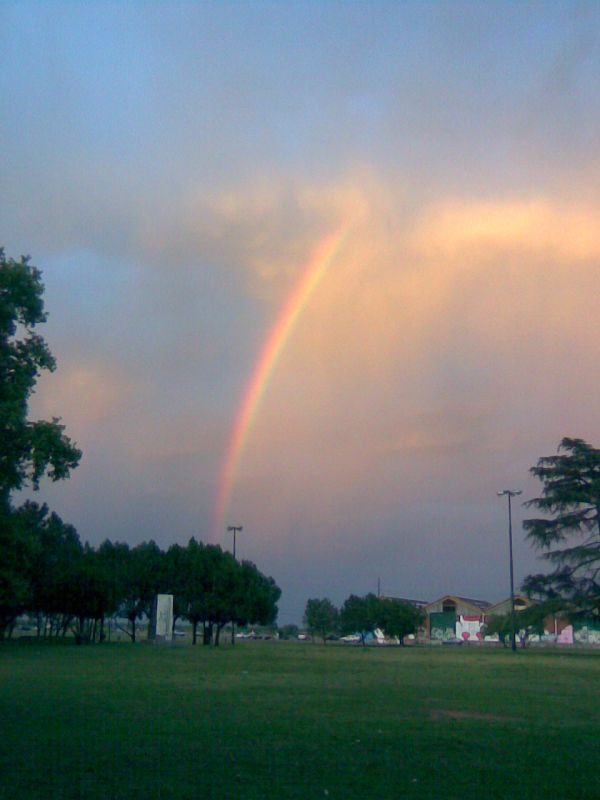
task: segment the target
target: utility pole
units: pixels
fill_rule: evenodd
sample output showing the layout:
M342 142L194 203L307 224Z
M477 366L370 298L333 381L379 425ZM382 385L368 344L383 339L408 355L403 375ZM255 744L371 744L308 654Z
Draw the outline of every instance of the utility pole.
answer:
M243 526L239 525L240 526L228 526L227 531L233 533L233 555L235 561L236 559L236 533L243 531ZM231 628L231 644L234 645L235 643L235 624L232 619Z
M507 496L508 500L509 536L509 552L510 574L510 589L511 611L511 628L512 650L516 653L516 620L515 611L514 588L513 550L512 533L512 516L511 503L512 497L522 494L522 490L512 490L506 489L498 492L498 496Z

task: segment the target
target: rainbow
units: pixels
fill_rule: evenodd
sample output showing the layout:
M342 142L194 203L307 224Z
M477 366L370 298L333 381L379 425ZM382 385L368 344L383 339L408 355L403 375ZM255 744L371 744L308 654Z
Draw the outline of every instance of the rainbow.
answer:
M333 233L322 239L292 290L266 340L246 388L235 421L221 470L213 516L213 534L216 535L222 531L240 463L253 425L273 373L299 319L309 300L338 254L350 229L348 222Z

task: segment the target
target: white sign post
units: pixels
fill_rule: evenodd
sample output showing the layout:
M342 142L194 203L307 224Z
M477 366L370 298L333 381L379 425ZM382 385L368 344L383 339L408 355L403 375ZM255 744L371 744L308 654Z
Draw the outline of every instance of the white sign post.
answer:
M171 642L172 638L173 612L173 595L161 594L157 594L154 600L150 622L148 639L152 641L159 642Z

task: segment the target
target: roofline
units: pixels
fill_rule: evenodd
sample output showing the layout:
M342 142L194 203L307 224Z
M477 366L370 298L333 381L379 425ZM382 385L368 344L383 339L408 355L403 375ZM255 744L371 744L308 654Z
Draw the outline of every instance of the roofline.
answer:
M482 610L492 607L493 604L488 601L475 599L451 594L447 594L427 603L427 607L445 600L450 599L469 604Z

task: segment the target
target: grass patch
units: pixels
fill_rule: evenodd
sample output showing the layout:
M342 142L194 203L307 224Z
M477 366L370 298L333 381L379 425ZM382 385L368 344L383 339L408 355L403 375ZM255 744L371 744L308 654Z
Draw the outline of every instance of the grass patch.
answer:
M517 654L484 648L355 648L275 642L249 642L219 649L117 644L83 648L16 642L0 646L0 798L66 798L167 800L185 798L322 798L350 800L413 798L517 798L600 798L597 734L600 717L600 653L532 651Z

